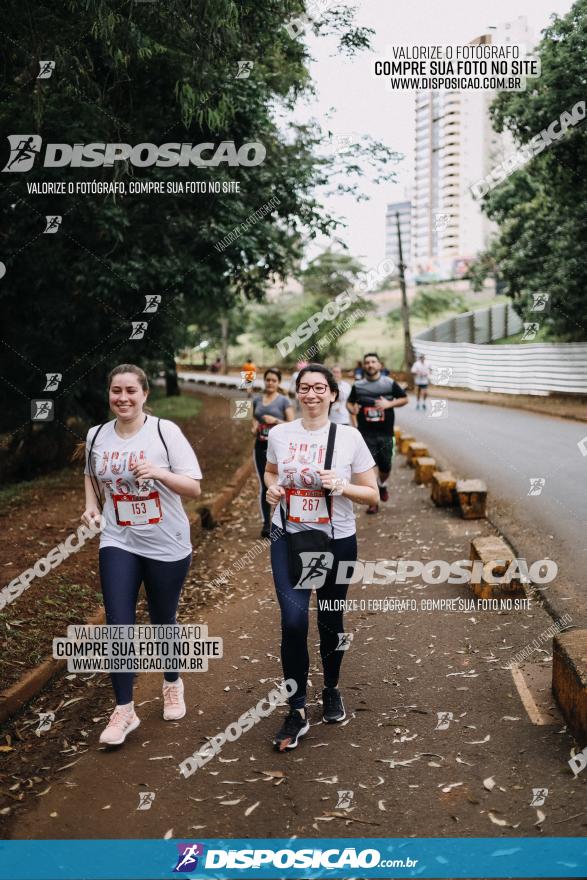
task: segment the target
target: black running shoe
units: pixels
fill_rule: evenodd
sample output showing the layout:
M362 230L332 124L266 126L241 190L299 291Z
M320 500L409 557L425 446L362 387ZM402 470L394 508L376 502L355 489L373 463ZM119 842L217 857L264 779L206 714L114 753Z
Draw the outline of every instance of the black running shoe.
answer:
M388 492L387 487L381 486L379 486L379 491L380 499L382 502L386 502L389 500L389 496Z
M296 708L291 708L273 742L275 750L282 752L288 749L293 749L297 747L299 738L308 733L310 726L307 717L303 718L300 712Z
M339 689L334 687L324 688L322 693L323 711L323 722L328 723L342 722L346 717L346 713L342 698Z
M375 504L368 507L366 513L370 515L373 514L377 514L379 510L379 505Z

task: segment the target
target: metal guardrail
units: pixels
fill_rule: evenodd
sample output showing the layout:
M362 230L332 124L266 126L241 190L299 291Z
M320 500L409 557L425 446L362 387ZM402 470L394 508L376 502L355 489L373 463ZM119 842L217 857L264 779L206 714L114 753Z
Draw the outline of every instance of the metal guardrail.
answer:
M424 354L433 370L433 378L437 384L480 391L517 394L546 395L553 393L587 394L587 343L525 343L497 346L484 344L522 331L523 323L509 303L496 305L489 308L459 315L421 333L414 341L414 348L417 354Z
M445 320L418 335L417 340L454 343L463 342L478 344L486 344L519 333L523 328L523 322L513 308L512 303L499 303L484 309L465 312Z

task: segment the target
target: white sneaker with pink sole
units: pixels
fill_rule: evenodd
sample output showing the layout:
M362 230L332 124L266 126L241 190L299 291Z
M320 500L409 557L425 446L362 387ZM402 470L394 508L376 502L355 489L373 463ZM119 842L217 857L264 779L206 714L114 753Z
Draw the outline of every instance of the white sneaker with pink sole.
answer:
M127 709L117 705L110 717L109 723L100 736L100 743L113 746L122 744L125 740L127 735L134 730L140 725L140 720L134 710L134 705Z
M186 707L184 699L184 687L182 679L179 679L175 682L170 682L164 681L163 686L163 699L164 703L163 716L164 720L178 720L184 717L186 713Z

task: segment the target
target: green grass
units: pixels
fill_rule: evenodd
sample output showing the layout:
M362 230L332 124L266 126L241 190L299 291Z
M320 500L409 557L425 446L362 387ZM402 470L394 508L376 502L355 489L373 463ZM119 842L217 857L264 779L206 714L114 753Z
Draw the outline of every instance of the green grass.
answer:
M24 504L32 491L37 492L44 492L54 487L59 487L65 478L71 474L71 468L64 468L58 471L31 479L8 484L0 488L0 508L3 509L10 507L13 509Z
M491 344L496 345L506 345L524 343L522 344L541 343L547 342L550 343L556 343L558 340L549 335L549 327L544 325L538 328L539 329L535 337L533 339L522 340L524 331L514 335L496 341ZM525 319L529 322L533 319Z
M148 404L156 417L168 419L175 421L184 421L197 416L201 407L201 401L197 400L192 396L187 394L171 397L166 397L163 389L156 387L151 390L149 397Z

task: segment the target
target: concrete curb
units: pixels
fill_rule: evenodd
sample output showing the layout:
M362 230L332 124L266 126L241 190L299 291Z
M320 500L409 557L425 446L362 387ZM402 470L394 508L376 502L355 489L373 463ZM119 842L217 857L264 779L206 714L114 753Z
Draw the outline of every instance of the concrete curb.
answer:
M66 661L50 657L43 661L33 669L26 672L18 681L0 693L0 724L4 723L9 717L17 712L30 700L39 693L58 671L66 668ZM210 529L214 527L221 512L236 496L252 472L254 463L249 459L236 470L226 487L213 498L208 505L199 507L195 512L190 508L194 503L186 504L186 512L191 523L197 527L199 522L202 528ZM85 625L97 625L105 622L104 608L100 608L85 621Z

